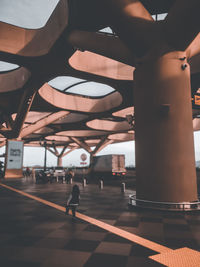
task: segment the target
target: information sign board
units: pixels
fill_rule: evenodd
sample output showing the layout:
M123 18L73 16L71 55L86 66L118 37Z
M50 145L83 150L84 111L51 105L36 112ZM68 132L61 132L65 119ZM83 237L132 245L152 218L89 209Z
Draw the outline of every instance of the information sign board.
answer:
M8 140L7 143L7 148L6 169L10 169L8 170L15 169L20 169L22 168L23 160L23 141L18 141Z

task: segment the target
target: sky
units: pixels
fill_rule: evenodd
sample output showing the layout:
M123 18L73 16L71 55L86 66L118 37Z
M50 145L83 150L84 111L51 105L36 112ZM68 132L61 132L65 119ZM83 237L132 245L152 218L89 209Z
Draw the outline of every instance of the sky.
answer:
M113 154L125 154L125 162L126 166L135 166L135 141L130 141L128 142L124 142L116 144L113 144L109 145L102 150L96 155ZM43 165L44 163L44 148L31 148L25 147L24 152L24 166L30 165L34 165L38 164ZM83 152L87 155L87 159L86 162L89 163L89 153L88 153L83 149L78 149L74 151L73 151L63 158L63 166L81 166L80 161L81 163L81 161L80 157ZM195 159L196 161L200 161L200 131L194 133L195 155ZM57 162L57 159L54 155L47 151L47 166L56 166Z
M128 142L124 142L116 144L109 145L102 150L96 155L115 154L125 154L125 161L126 167L129 166L135 166L135 143L134 141L130 141ZM23 165L26 166L31 166L38 165L43 166L44 164L44 148L34 147L24 147L24 156ZM80 157L82 153L86 153L87 157L86 163L89 164L89 153L88 153L83 149L78 149L70 153L63 158L63 167L78 166L76 167L83 166L80 164L81 160ZM194 133L195 155L195 159L196 161L200 161L200 131ZM53 154L48 151L47 152L47 166L51 167L52 166L56 166L57 164L57 159ZM5 152L5 147L0 149L1 154Z
M109 145L102 150L96 155L113 154L125 154L125 160L126 166L133 165L135 164L135 143L136 142L133 141L129 142L125 142L117 144ZM24 166L30 165L34 165L38 164L43 165L44 163L44 148L31 148L25 147L24 152ZM82 161L80 158L81 154L86 153L87 157L86 163L89 164L89 153L88 153L83 149L78 149L70 153L63 158L63 165L64 167L77 166L81 166L80 162ZM57 158L51 153L47 150L47 166L51 167L52 166L56 166L57 162Z

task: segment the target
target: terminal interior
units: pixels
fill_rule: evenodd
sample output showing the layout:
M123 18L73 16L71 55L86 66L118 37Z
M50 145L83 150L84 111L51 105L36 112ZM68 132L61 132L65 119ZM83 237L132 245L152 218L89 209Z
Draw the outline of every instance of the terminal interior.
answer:
M200 131L200 40L199 1L177 0L67 0L36 1L20 0L1 0L0 17L0 147L6 147L5 152L0 156L5 159L4 173L0 177L0 262L1 266L62 266L75 267L114 266L118 267L143 266L174 266L196 267L200 266L200 227L199 174L195 166L194 141L194 131ZM83 183L81 175L75 176L71 184L55 181L51 183L36 183L36 173L24 175L22 167L23 161L23 149L23 147L43 147L57 157L57 166L62 166L62 157L70 157L71 152L81 148L90 154L90 165L88 171L89 183ZM136 170L133 183L125 189L113 181L100 186L93 176L93 165L95 156L104 148L110 144L121 143L123 153L123 142L135 140ZM72 187L75 183L79 185L81 198L77 211L76 218L65 214L66 196L70 194Z

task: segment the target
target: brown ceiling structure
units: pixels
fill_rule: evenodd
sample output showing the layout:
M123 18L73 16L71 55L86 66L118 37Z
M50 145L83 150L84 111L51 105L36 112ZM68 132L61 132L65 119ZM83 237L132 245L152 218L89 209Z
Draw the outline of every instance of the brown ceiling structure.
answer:
M144 1L126 0L68 0L58 0L41 27L32 28L16 24L11 20L6 21L0 17L0 61L12 64L9 68L1 69L0 76L0 134L1 147L5 144L5 139L16 139L23 140L25 145L34 146L39 146L45 143L50 151L59 154L55 147L63 147L61 154L65 155L65 149L68 148L72 151L81 147L92 153L91 146L96 148L92 152L96 153L109 144L118 142L134 140L134 71L140 61L152 54L162 54L164 40L177 50L186 52L191 68L191 99L199 95L198 90L200 86L200 52L199 17L195 5L189 1L161 0ZM12 7L12 1L3 1L5 19L7 11L9 16L15 17L22 4L24 10L29 10L31 6L25 6L25 0L18 0ZM191 100L193 106L194 130L200 130L199 118L200 112L198 101ZM136 27L129 28L129 17L127 21L123 16L123 10L129 13L129 8L138 14L138 19L130 24ZM107 93L96 95L84 93L88 85L94 92L104 87L112 89ZM63 85L62 89L52 85L56 76ZM159 14L169 13L163 21L159 20ZM101 30L109 26L113 32L108 33Z

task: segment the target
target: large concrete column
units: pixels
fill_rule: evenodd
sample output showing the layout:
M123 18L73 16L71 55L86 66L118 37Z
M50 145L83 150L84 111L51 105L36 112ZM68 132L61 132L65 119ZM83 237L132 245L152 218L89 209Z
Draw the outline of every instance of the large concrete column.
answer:
M190 202L198 200L197 191L197 185L195 167L192 116L190 80L190 68L185 58L185 54L181 52L171 52L157 59L151 60L143 63L138 66L135 73L135 87L134 94L136 125L136 169L137 177L136 198L156 202Z

